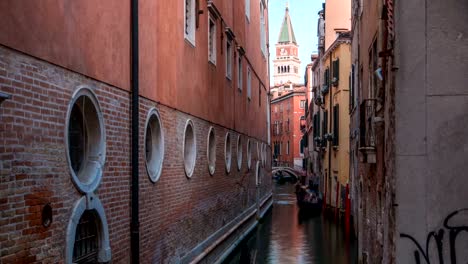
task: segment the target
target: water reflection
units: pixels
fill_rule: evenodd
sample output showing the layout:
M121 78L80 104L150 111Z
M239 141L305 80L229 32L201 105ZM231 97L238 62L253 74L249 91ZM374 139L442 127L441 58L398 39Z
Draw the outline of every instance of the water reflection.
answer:
M294 193L294 185L288 184L276 186L274 192L274 203L273 208L264 220L246 241L244 241L225 263L306 263L347 264L357 263L356 258L356 243L345 236L341 227L330 221L325 219L321 216L309 216L302 214L296 204L296 199Z

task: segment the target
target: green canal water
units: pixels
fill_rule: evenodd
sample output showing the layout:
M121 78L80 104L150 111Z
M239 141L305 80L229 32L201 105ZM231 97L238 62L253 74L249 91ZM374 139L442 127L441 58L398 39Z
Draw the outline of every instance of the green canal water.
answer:
M323 264L352 264L357 263L357 244L355 240L346 236L342 227L331 220L327 219L321 215L317 216L304 216L297 206L295 197L293 184L286 184L282 185L275 185L273 194L274 200L273 207L258 226L236 249L225 262L226 264L247 263L281 263L292 264L296 263L300 264L304 263Z

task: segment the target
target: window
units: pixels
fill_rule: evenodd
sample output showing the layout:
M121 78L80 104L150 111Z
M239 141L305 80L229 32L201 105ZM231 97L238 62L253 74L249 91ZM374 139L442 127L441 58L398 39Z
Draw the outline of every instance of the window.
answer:
M332 83L334 86L338 86L339 76L339 59L336 59L336 60L332 62L332 75L333 73L332 79Z
M251 72L250 67L247 67L247 96L250 101L251 98Z
M145 159L147 171L151 181L156 182L159 178L161 174L164 155L164 139L162 130L162 126L159 114L157 110L154 108L149 111L146 123L145 144Z
M261 50L263 55L266 56L266 43L265 16L265 10L264 6L263 1L260 1L260 40Z
M232 40L228 37L227 36L226 43L226 77L229 79L233 78L232 77L232 56L233 56Z
M300 107L301 109L305 108L305 100L300 100Z
M73 263L98 263L98 256L99 242L98 237L97 218L94 212L90 210L86 210L80 218L76 228L75 239L73 250Z
M286 150L286 154L289 155L289 143L290 145L289 141L287 141Z
M242 56L239 55L238 57L237 72L237 78L238 76L237 81L238 88L241 92L242 90L242 80L243 82L242 75Z
M248 22L250 22L250 0L245 0L245 14Z
M237 165L238 171L240 171L242 166L242 158L243 154L242 149L242 142L241 135L238 135L237 144Z
M214 129L213 127L210 127L208 135L207 150L208 168L210 175L213 175L215 171L216 159L216 139Z
M195 0L183 0L185 1L184 10L184 17L185 21L184 26L184 36L191 44L195 46Z
M84 87L76 90L71 101L67 114L66 145L68 154L67 159L71 173L72 179L77 187L81 192L88 193L94 191L100 183L105 160L106 148L104 124L101 111L97 100L94 94L89 88Z
M251 141L252 140L248 139L247 144L247 166L250 171L251 167L251 160L252 156L251 149Z
M335 105L333 108L333 146L338 146L339 144L339 105Z
M187 120L185 128L183 144L184 165L186 176L189 178L191 178L194 171L195 164L196 160L196 145L195 130L193 126L193 124L191 120Z
M209 61L213 63L214 64L216 64L216 23L210 14L209 18L208 39L208 53Z
M226 173L230 173L231 164L232 154L232 150L230 138L230 134L231 133L227 132L225 138L225 147L224 151L225 157L225 167Z

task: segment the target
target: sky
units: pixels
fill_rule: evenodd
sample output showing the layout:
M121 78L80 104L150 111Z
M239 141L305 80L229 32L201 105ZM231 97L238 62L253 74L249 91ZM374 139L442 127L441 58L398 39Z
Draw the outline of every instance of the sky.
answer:
M301 66L300 70L301 76L304 74L306 65L311 62L309 57L313 53L317 53L317 27L318 13L322 8L323 0L268 0L269 14L269 41L270 45L269 49L270 55L270 83L273 84L273 61L276 55L275 46L278 40L279 32L284 18L286 3L289 2L289 12L296 39L299 46L299 58L301 61Z

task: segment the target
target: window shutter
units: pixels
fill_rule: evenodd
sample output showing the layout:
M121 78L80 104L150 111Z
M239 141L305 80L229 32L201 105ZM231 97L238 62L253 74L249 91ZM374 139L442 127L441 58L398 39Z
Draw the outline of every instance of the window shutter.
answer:
M333 62L333 78L336 78L337 82L339 79L339 59L338 59L334 61Z
M335 105L333 108L333 129L333 146L338 146L339 144L339 105Z

